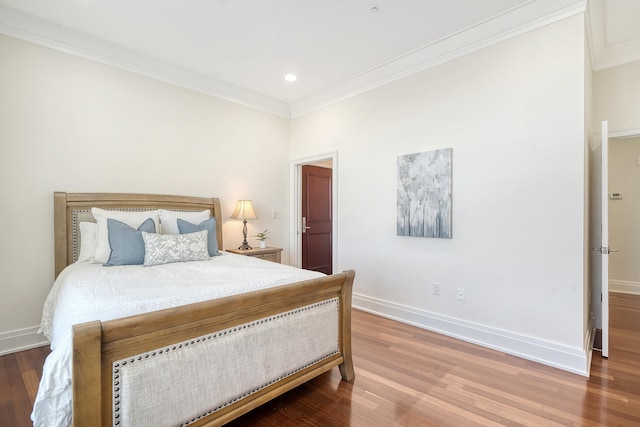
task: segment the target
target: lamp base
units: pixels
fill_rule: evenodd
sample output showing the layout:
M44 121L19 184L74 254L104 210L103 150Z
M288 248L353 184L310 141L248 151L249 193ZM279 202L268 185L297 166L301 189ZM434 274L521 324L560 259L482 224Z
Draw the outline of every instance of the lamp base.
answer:
M247 238L247 220L243 218L243 241L242 245L237 249L242 250L247 250L252 249L252 247L248 245Z

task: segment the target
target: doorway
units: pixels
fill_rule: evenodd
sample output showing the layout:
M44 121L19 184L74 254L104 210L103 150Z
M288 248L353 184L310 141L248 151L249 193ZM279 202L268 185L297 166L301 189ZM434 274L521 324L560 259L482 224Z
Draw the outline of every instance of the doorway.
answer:
M300 268L304 268L330 274L337 269L337 152L292 161L292 219L290 264ZM309 211L309 200L313 200L320 205L311 206L312 212ZM311 170L311 180L308 175L304 174Z
M609 153L609 230L611 246L620 250L610 260L610 292L640 295L640 263L636 262L640 259L640 227L637 222L640 217L640 164L640 137L611 139Z
M640 253L640 229L636 224L637 213L640 212L640 192L635 191L640 174L640 132L636 129L621 131L608 132L606 122L603 122L602 145L593 145L591 159L590 188L590 197L592 201L591 224L592 248L596 251L606 248L606 256L592 252L591 269L590 303L595 327L598 331L593 348L602 352L602 356L609 357L609 293L615 293L616 297L625 293L640 293L640 271L634 262L623 271L619 268L629 263L625 261ZM626 220L621 210L625 204L636 211L626 214ZM619 277L632 278L620 281ZM622 173L623 163L626 170ZM608 147L605 152L601 147ZM634 144L633 139L639 141ZM599 237L603 238L599 244ZM611 345L621 344L615 342Z
M628 347L627 333L638 332L629 328L637 324L637 314L640 308L640 265L637 261L640 257L640 227L637 222L640 217L640 161L640 136L611 139L609 150L609 234L611 246L619 250L610 257L609 282L610 300L616 302L615 309L611 307L610 320L611 338L610 346L614 356L617 349ZM636 321L632 321L634 314Z
M328 161L321 164L302 165L302 183L301 190L302 204L301 208L302 216L302 268L320 272L328 275L332 274L332 164Z

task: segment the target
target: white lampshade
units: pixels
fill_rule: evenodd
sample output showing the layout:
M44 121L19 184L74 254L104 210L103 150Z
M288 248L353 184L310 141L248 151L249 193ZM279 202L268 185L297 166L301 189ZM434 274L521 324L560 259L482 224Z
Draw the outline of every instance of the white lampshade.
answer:
M238 200L237 204L234 211L231 216L232 219L251 220L255 219L259 219L255 213L252 204L252 200Z

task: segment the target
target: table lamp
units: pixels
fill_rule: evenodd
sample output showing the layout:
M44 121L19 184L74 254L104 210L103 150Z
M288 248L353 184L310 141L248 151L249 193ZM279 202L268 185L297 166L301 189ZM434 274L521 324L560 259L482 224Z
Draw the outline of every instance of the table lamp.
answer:
M244 237L242 245L237 249L244 250L252 249L252 247L248 245L247 238L247 220L259 219L258 218L254 211L251 200L238 200L237 204L234 211L231 216L232 219L239 219L243 220L243 237Z

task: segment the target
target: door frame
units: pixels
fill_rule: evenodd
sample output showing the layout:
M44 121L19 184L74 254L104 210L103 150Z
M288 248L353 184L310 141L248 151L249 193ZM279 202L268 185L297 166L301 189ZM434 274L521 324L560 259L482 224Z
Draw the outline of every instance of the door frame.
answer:
M600 285L601 293L601 304L600 311L602 327L601 328L602 333L601 340L601 353L603 357L608 358L609 354L609 250L609 203L608 199L609 189L608 185L609 179L609 140L608 121L604 120L601 124L601 161L600 178L601 182L600 207L601 213L600 217L601 221L600 251L601 275ZM602 249L606 248L606 252Z
M337 151L296 159L291 162L291 188L290 192L291 196L291 217L289 265L300 268L302 267L302 235L301 231L302 223L302 165L312 165L319 162L328 160L332 160L332 271L340 271L337 264L338 256L338 205L337 201L338 191L338 179L337 175L338 159Z

